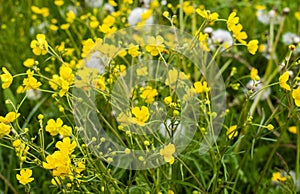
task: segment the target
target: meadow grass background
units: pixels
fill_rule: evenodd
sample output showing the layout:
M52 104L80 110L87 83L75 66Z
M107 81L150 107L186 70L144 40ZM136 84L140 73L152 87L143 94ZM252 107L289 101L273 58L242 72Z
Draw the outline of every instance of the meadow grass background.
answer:
M223 162L217 161L213 164L209 156L197 158L196 154L191 156L192 160L190 161L191 169L196 169L199 180L210 178L212 166L217 166L224 171L229 171L227 186L235 187L236 192L231 191L228 193L250 193L254 192L264 167L276 142L259 140L260 137L255 137L255 131L252 131L244 138L238 148L236 142L225 141L225 131L219 142L219 149L227 155ZM32 13L31 9L32 5L48 7L51 15L59 20L61 16L52 1L22 0L10 1L0 0L0 61L1 67L5 67L13 74L25 72L26 68L22 65L24 60L32 55L30 44L37 34L30 34L30 28L36 25L35 21L31 20ZM204 5L206 9L219 13L220 18L227 18L231 11L237 10L240 21L251 39L257 39L261 42L266 42L266 36L270 27L257 21L255 5L265 5L268 10L275 8L280 14L286 6L291 10L286 19L282 34L289 31L299 34L300 25L294 16L295 12L300 10L300 2L293 0L230 0L226 1L220 0L209 0L203 1L197 0L193 3ZM293 192L283 188L274 186L271 181L272 173L278 169L296 169L296 152L295 148L297 139L296 135L285 133L278 148L272 157L269 165L260 182L258 193L272 193ZM231 73L231 67L222 73L226 84L240 83L244 88L248 80L239 78L249 74L249 70L244 63L249 64L258 69L261 74L265 71L268 60L259 53L254 56L242 54L247 52L245 48L238 48L235 54L230 54L219 59L218 64L221 68L223 64L231 58L235 58L229 66L238 68L238 76L227 81L226 77ZM22 124L33 128L38 127L37 115L41 113L50 118L60 114L56 107L51 103L49 94L44 94L39 101L25 101L20 110ZM19 168L19 162L14 150L1 146L0 151L0 175L6 178L0 179L0 193L11 193L4 180L9 182L16 190L22 193L24 188L18 183L15 177L17 173L15 169ZM226 116L225 122L228 126L232 123L246 119L250 107L245 107L245 97L242 89L236 91L228 86L228 107L231 113ZM58 192L50 182L51 173L40 168L34 168L35 181L31 183L32 193L54 193ZM5 103L6 98L17 104L24 97L16 92L17 88L22 82L21 78L16 78L12 86L8 89L4 90L0 87L0 116L12 110L11 106ZM142 183L143 171L131 172L124 170L114 171L114 176L125 184L129 173L140 178ZM273 122L275 129L280 128L279 124L289 127L286 123L286 111L288 107L281 113L279 109L276 115L277 124ZM286 56L288 50L281 40L276 49L278 61L282 61ZM66 39L66 34L62 35L49 31L46 35L51 45L51 40L58 42ZM272 102L276 103L282 94L279 86L273 86L272 91ZM267 101L262 101L259 106L264 112L265 119L272 114ZM219 174L217 186L225 188L224 174ZM186 183L180 182L188 191L192 191L193 182L186 181ZM260 123L262 116L255 112L253 122ZM157 22L168 24L161 16L154 15ZM213 26L214 29L221 28L225 29L226 25L220 22ZM272 139L276 139L275 135L270 132L265 137ZM254 149L250 146L255 138L258 140ZM90 37L90 33L82 34L82 40ZM75 44L80 48L81 40L75 40ZM140 187L138 191L130 190L134 193L143 193ZM179 1L170 1L174 5L178 5ZM185 192L182 190L173 189L177 193ZM184 25L189 28L189 20ZM176 176L178 181L180 178L180 172ZM64 1L71 4L76 1ZM297 56L292 56L292 60L296 60ZM136 0L133 5L139 5ZM233 170L240 167L240 171ZM274 33L278 31L277 25ZM238 104L229 105L234 102ZM239 149L238 153L233 151ZM217 191L223 193L222 189ZM96 184L91 186L96 188ZM121 4L122 0L117 2Z

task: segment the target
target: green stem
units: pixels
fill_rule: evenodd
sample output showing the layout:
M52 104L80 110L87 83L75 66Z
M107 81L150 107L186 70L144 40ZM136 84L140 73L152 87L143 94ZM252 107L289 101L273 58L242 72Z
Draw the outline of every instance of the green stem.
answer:
M0 175L0 179L2 179L7 187L9 187L14 194L18 194L18 193L8 180L1 174Z
M299 167L300 163L299 165L300 161L300 130L298 126L297 129L297 148L296 163L296 178L295 183L296 181L296 186L299 187L300 185L298 185L299 183L299 177L300 179L299 175L300 171ZM298 117L298 122L299 120L299 115Z
M183 10L183 0L180 0L180 11L179 15L180 19L180 31L183 32L184 30L184 25Z

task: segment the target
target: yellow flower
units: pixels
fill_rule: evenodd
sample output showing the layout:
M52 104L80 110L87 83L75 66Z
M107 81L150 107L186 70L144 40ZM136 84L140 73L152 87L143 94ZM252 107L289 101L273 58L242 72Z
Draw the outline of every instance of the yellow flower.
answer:
M144 126L146 121L148 120L150 116L149 111L149 109L145 106L140 107L142 108L136 107L135 106L132 110L132 114L136 117L133 118L133 122L141 126Z
M177 82L178 75L178 71L177 70L173 68L173 69L168 71L168 77L165 82L166 85L172 85Z
M48 44L46 40L46 38L44 34L37 34L36 39L37 40L32 40L30 46L31 47L34 54L37 55L43 55L47 54L48 50Z
M286 90L290 91L291 89L289 85L288 86L287 82L289 79L289 74L287 70L286 72L282 74L279 78L279 83L280 87Z
M72 154L77 145L75 141L74 140L71 144L71 141L69 137L67 137L62 140L64 141L61 141L57 142L55 146L62 152L68 155Z
M239 17L236 17L236 12L232 12L229 16L227 22L227 27L229 31L232 31L235 25L239 23Z
M160 3L156 0L152 0L150 4L150 8L154 10L160 6Z
M3 122L4 124L8 124L15 121L20 115L20 113L12 112L8 112L10 113L7 113L5 117L1 116L0 117L0 122Z
M111 26L115 23L115 17L114 17L110 15L106 16L103 20L103 24L105 24L110 27Z
M59 133L63 138L66 137L68 137L72 135L72 128L69 126L65 125L61 127ZM61 112L63 112L62 110Z
M202 81L204 82L202 83L198 81L199 82L195 82L194 85L194 86L196 93L200 93L199 94L204 92L208 92L209 90L209 88L207 86L207 82L206 81Z
M82 45L83 45L81 57L85 58L88 54L91 49L92 49L95 44L95 43L90 37L89 39L82 41Z
M256 68L252 67L250 74L250 78L255 81L261 80L260 79L260 78L258 74L258 70Z
M290 126L288 129L289 132L295 134L297 134L297 127L295 126Z
M149 104L153 102L155 97L159 94L158 93L157 90L152 88L151 86L147 86L143 91L141 95L141 99L142 97L145 101L145 102Z
M150 9L146 10L146 11L142 13L141 17L142 21L145 21L149 19L153 13L153 10L151 9Z
M16 177L19 182L20 183L24 185L25 185L33 181L35 179L31 177L32 175L32 170L28 169L22 169L20 172L20 174L17 174Z
M65 153L60 151L55 151L53 154L46 157L46 162L43 162L43 167L46 169L51 169L53 174L53 176L63 176L67 175L71 173L71 162L68 154Z
M160 151L160 156L161 154L164 158L165 162L169 162L171 164L175 163L174 162L174 157L172 156L175 152L175 148L174 144L170 143L162 149Z
M29 68L33 66L35 63L34 59L33 58L29 58L27 59L23 62L23 64L24 66Z
M60 129L62 127L63 123L63 122L59 117L56 121L53 119L48 120L47 123L46 127L46 131L50 133L51 136L54 136L58 134Z
M10 131L11 127L10 126L5 124L1 122L0 123L0 138L2 138L6 135L10 135L9 134L11 130Z
M259 44L258 40L252 40L248 42L247 47L247 48L250 54L251 53L253 55L255 55L256 51L257 53L258 47L258 42Z
M235 125L231 126L227 131L226 134L229 139L232 139L238 135L238 131L236 131L237 127L237 125Z
M248 37L246 33L247 32L241 31L243 28L244 27L240 24L238 24L232 27L232 29L233 35L237 41L238 40L241 44L246 44L245 38L246 40Z
M76 17L75 13L71 10L65 15L67 16L66 21L70 24L74 22L72 21L74 21Z
M200 32L199 35L198 39L200 43L200 48L207 52L211 50L209 49L208 44L208 34Z
M51 24L49 27L49 29L53 31L57 31L58 30L58 26Z
M164 98L164 102L168 105L172 102L172 98L173 97L169 96Z
M24 90L37 89L42 85L40 81L39 83L36 78L33 77L33 72L32 72L28 69L26 73L28 74L28 78L25 78L23 81Z
M130 44L128 50L128 54L132 56L132 57L136 57L140 55L139 46L137 45Z
M36 6L31 6L31 9L33 13L37 14L41 14L42 12L40 8Z
M96 89L97 88L101 90L105 90L106 88L105 81L105 77L101 76L98 78L98 80L96 85Z
M59 27L63 30L68 30L70 26L70 24L68 23L64 24L63 24Z
M5 73L0 75L2 76L0 76L2 81L2 88L4 89L9 88L13 81L13 77L12 76L9 72L5 67L2 67L2 71Z
M64 4L64 0L54 0L54 4L59 7L63 5Z
M76 165L75 171L78 175L79 174L84 170L86 169L85 162L81 161L79 162L77 162L77 167Z
M298 21L300 21L300 12L298 10L296 13L295 11L295 16Z
M94 29L98 27L99 25L99 23L96 17L94 16L92 16L90 17L91 21L89 22L89 26Z
M185 1L183 4L183 10L186 15L192 15L190 14L194 13L194 8L192 5L191 6L189 1Z
M41 7L41 13L43 17L48 17L49 15L49 9L47 7L43 7L42 9Z
M164 50L164 44L163 46L164 41L163 37L162 37L158 35L159 36L153 37L154 36L149 37L148 41L148 45L145 47L146 51L150 53L152 56L156 56Z
M99 31L104 33L104 34L108 35L115 32L117 29L116 27L110 27L110 26L106 24L101 24L103 25L99 26Z
M175 194L174 191L170 190L169 189L167 194Z
M108 0L108 2L111 6L116 7L118 4L113 0Z
M299 87L295 90L293 90L292 95L292 96L295 101L296 106L300 107L300 86L297 86Z
M123 3L132 4L133 2L133 0L123 0Z
M196 11L199 15L207 20L207 21L212 22L213 22L219 19L219 14L215 12L213 13L212 13L208 10L198 8L197 10L196 8Z
M68 91L70 87L74 82L75 75L72 73L72 69L70 67L63 65L65 66L61 66L60 71L60 76L56 75L57 74L53 75L53 76L49 83L51 88L54 90L57 90L59 86L60 87L59 96L61 97L65 95Z
M272 181L277 182L285 182L287 179L287 177L283 176L281 172L274 172L272 175Z

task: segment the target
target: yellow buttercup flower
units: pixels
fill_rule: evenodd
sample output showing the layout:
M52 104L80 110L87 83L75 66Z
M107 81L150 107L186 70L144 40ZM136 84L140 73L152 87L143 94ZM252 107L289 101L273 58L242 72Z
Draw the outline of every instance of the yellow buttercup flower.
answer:
M132 56L132 57L136 57L140 55L139 46L137 45L130 44L128 50L128 54Z
M7 135L9 135L9 134L11 130L10 131L11 127L10 126L1 122L0 123L0 138L2 138Z
M162 149L160 151L160 156L161 154L164 158L165 162L167 162L171 164L175 163L174 162L174 158L173 155L175 152L175 145L171 143L170 143Z
M20 115L20 113L12 112L8 112L10 113L7 113L5 117L1 116L0 117L0 122L4 122L2 123L7 124L14 122Z
M37 55L43 55L47 54L48 50L48 41L47 43L46 38L44 34L37 34L36 39L37 40L32 40L30 46L31 47L34 54Z
M33 77L33 71L27 70L27 72L26 72L28 76L28 77L23 80L23 82L24 90L37 89L42 85L40 81L39 83L36 78Z
M200 94L201 93L210 91L209 90L209 88L207 86L207 82L206 81L202 81L204 82L202 83L198 81L199 82L196 82L195 81L194 86L196 93Z
M63 30L68 30L70 26L70 24L68 23L64 24L63 24L59 27Z
M291 88L287 83L287 82L289 79L289 73L287 70L286 72L282 74L279 78L279 83L280 87L286 90L290 91L291 89Z
M71 142L70 138L68 137L65 138L61 141L57 142L55 146L62 152L68 155L69 155L74 152L74 148L75 149L77 145L75 141Z
M46 7L42 7L41 10L41 15L44 17L48 17L49 15L49 9Z
M103 20L103 24L105 24L110 27L111 26L115 23L115 17L114 17L110 15L106 16Z
M81 57L85 58L89 53L92 48L94 47L95 43L90 37L89 39L82 41L82 45L83 45Z
M230 139L232 139L238 135L238 131L236 131L237 127L237 125L232 125L234 126L229 127L226 133L227 137Z
M290 126L288 129L289 132L295 134L297 134L297 127L295 126Z
M293 89L292 96L295 101L296 106L300 107L300 86L298 86L298 88L294 90Z
M118 4L113 0L108 0L108 2L111 6L116 7Z
M114 33L117 29L116 27L110 27L110 26L106 24L101 24L103 25L99 26L99 31L102 32L107 35Z
M239 23L239 17L236 17L236 12L232 12L229 16L227 20L227 27L229 31L232 31L235 26L235 25Z
M255 81L261 80L260 79L260 78L258 74L258 70L256 68L252 67L250 74L250 78Z
M66 21L70 24L74 22L72 21L74 21L76 17L75 13L71 10L65 15L67 16Z
M63 123L63 122L59 117L56 121L53 119L48 120L47 123L46 127L46 131L50 133L51 136L54 136L58 134L60 129L62 127Z
M154 36L149 37L147 45L145 48L147 52L149 52L152 56L156 56L164 50L164 44L163 46L164 41L163 37L162 37L158 35L159 36L153 37Z
M49 169L52 170L53 176L63 176L67 175L71 173L71 161L69 155L64 152L59 151L55 151L53 154L46 157L46 162L43 162L43 166L45 169Z
M135 106L132 110L132 114L136 117L133 118L133 122L141 126L144 126L146 121L149 119L150 116L149 109L145 106L140 107L142 108L136 107Z
M209 38L208 34L200 32L199 35L198 39L200 43L200 48L207 52L211 50L209 48L208 45L208 36Z
M63 5L64 4L64 0L54 0L54 4L59 7Z
M20 172L20 174L17 174L16 177L20 184L21 183L23 185L25 185L33 181L35 179L31 177L32 175L32 170L28 169L22 169Z
M281 172L276 172L272 174L272 181L277 182L285 182L287 179L287 177L283 176Z
M246 44L245 38L246 40L248 37L246 32L242 31L243 27L241 24L236 24L238 25L232 26L232 30L234 38L240 42L242 44Z
M164 102L168 105L172 102L172 98L173 97L169 96L164 98Z
M167 194L175 194L174 191L170 190L169 189Z
M247 47L247 48L250 54L251 53L253 55L255 55L256 51L257 53L258 47L258 42L259 44L258 40L252 40L248 42Z
M213 22L219 19L219 14L215 12L212 13L208 10L198 8L197 10L196 8L196 11L200 16L204 18L209 22Z
M143 91L141 95L141 99L142 97L145 101L145 102L149 104L153 102L155 98L158 94L157 90L152 88L151 86L147 86Z
M12 76L9 72L5 67L2 67L2 71L5 73L0 75L2 83L2 88L4 89L9 88L13 81L13 77Z
M183 7L183 12L187 15L192 15L190 14L194 13L195 10L193 6L189 4L191 3L189 1L185 1L184 3L183 1L183 5L182 9Z
M94 29L98 27L99 26L99 22L95 16L92 16L90 17L91 21L89 22L89 26Z
M295 16L298 21L300 21L300 12L298 10L296 13L295 11Z
M142 21L146 21L147 20L152 16L153 12L153 10L151 9L150 9L146 10L146 11L142 13L141 17Z
M27 59L23 62L23 64L24 66L29 68L33 66L35 63L34 59L33 58L29 58Z

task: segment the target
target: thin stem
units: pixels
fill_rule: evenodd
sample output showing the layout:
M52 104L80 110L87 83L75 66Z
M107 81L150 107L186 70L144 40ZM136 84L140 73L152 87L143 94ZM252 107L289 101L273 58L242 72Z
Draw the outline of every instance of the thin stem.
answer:
M4 182L6 186L7 185L11 190L14 194L18 194L18 193L9 181L0 173L0 180L1 178Z

